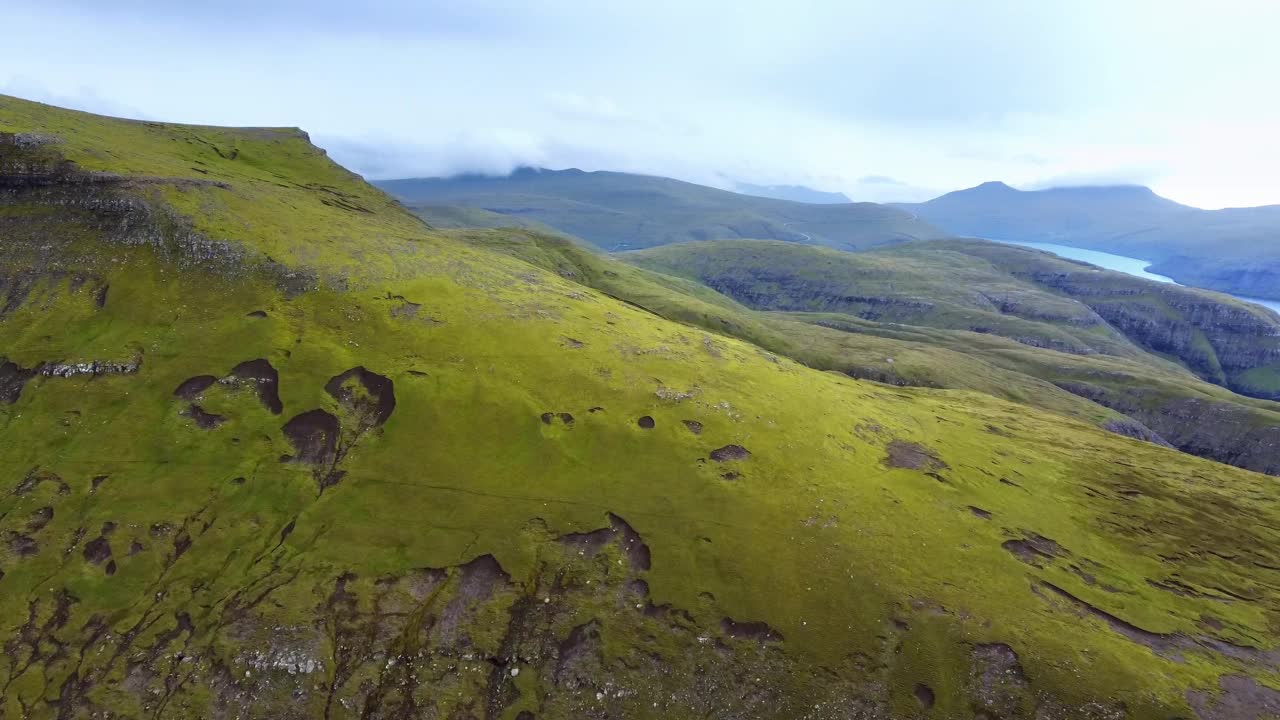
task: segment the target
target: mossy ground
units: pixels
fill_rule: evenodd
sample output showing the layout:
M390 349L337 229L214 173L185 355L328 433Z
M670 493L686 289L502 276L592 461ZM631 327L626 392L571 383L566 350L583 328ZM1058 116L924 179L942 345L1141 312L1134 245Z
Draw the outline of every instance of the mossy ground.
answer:
M1222 674L1247 674L1280 686L1269 661L1205 646L1161 655L1047 589L1046 583L1150 633L1179 634L1270 651L1277 643L1280 506L1272 479L1112 435L1083 422L972 392L892 388L810 369L744 341L669 320L526 262L434 232L323 157L294 132L216 130L113 121L7 99L0 102L0 131L38 131L62 138L61 151L86 168L167 178L211 177L229 187L158 185L127 190L172 203L198 232L247 250L245 273L218 273L170 259L150 244L122 246L96 225L67 222L66 251L54 257L6 238L5 273L37 280L23 302L0 316L5 359L23 368L93 360L141 360L136 373L31 378L13 405L0 405L0 532L7 533L0 585L5 713L16 717L107 712L123 716L211 714L233 700L252 715L352 717L369 710L376 688L416 695L422 715L576 717L845 717L861 692L875 716L971 717L980 706L973 670L975 646L1007 643L1025 668L1027 703L1156 718L1190 714L1186 691L1215 688ZM383 425L359 436L331 474L282 457L299 453L281 429L295 415L318 408L351 423L327 383L358 366L392 381L396 408ZM278 371L281 414L262 403L254 383L214 383L196 401L226 422L208 431L181 414L192 403L173 392L192 376L226 378L239 363L263 358ZM562 536L610 526L609 513L624 519L650 549L651 563L626 564L624 545L592 557L563 552ZM318 278L306 292L280 290L255 264L278 263ZM1002 546L1036 534L1060 550L1032 566ZM581 626L600 648L578 675L561 667ZM405 692L380 682L411 650L425 654ZM7 238L25 238L32 212L15 193L2 226ZM920 470L896 465L887 447L910 442L938 462ZM654 619L617 596L635 578L648 584L635 605L671 606ZM480 594L478 560L489 554L507 577ZM766 624L781 640L744 640L727 621ZM84 551L99 536L109 544L112 571ZM287 647L305 668L254 658ZM431 593L416 595L409 588L417 573L439 578ZM732 444L750 456L718 463L710 453ZM913 689L929 685L937 703L924 709ZM54 516L37 530L31 518L46 506ZM406 629L433 627L429 641Z

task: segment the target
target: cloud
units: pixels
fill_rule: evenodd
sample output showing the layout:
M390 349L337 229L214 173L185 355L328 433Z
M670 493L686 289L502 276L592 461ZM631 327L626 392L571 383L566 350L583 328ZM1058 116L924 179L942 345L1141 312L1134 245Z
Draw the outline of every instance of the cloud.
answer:
M905 186L906 183L884 175L869 175L858 178L858 183L868 185L882 185Z
M1180 200L1202 204L1280 201L1273 136L1280 123L1280 94L1258 91L1273 84L1280 48L1269 35L1280 22L1280 4L1264 0L1076 2L805 0L787 4L668 0L542 0L532 3L509 0L369 0L228 0L216 4L126 0L108 4L82 0L16 0L6 5L5 25L27 31L5 35L0 68L27 81L5 85L13 93L101 112L210 124L302 126L330 146L333 155L366 175L425 175L458 170L499 171L524 164L647 172L714 184L727 177L763 185L798 184L834 189L864 200L943 191L995 179L1023 185L1075 178L1125 178L1153 182ZM891 176L900 186L867 179Z
M56 106L109 116L137 119L155 120L143 111L102 96L98 91L87 85L81 85L64 92L54 92L29 76L12 76L0 83L0 94L5 94Z

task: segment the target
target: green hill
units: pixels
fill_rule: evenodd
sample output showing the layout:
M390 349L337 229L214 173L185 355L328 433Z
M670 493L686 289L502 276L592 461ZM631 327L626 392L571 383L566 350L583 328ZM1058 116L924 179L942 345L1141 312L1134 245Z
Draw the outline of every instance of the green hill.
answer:
M1026 193L995 182L947 194L924 203L896 205L954 234L1021 241L1044 242L1099 250L1150 261L1154 272L1167 275L1181 283L1254 297L1280 299L1280 206L1204 210L1185 206L1158 196L1143 186L1057 188Z
M611 172L556 171L525 168L505 177L469 176L381 181L376 184L413 209L445 205L477 208L517 218L513 224L530 219L582 239L606 250L636 249L684 241L731 238L765 238L826 245L850 250L912 239L941 237L944 233L901 210L871 203L812 204L740 194L660 177Z
M0 97L0 434L0 618L4 717L646 718L761 717L1209 718L1267 712L1275 704L1280 510L1274 480L1105 432L1083 422L977 393L888 387L811 369L734 337L662 318L557 272L429 228L288 129L226 129L115 120ZM693 285L653 279L654 293ZM708 309L730 302L696 289Z
M1206 385L1212 383L1263 398L1275 398L1274 380L1280 349L1280 322L1269 312L1220 294L1146 281L1024 248L977 241L917 243L854 254L777 242L719 241L676 245L620 255L626 262L697 281L757 310L782 312L786 317L837 330L946 348L1033 378L1126 415L1185 451L1265 472L1280 473L1280 404L1250 399ZM928 352L910 367L884 360L902 354L884 346L869 354L852 340L832 346L828 339L790 331L806 362L878 380L930 386L971 388L1061 412L1065 407L1055 393L1010 391L1027 385L981 370L975 380L954 357ZM1104 426L1115 419L1095 416Z

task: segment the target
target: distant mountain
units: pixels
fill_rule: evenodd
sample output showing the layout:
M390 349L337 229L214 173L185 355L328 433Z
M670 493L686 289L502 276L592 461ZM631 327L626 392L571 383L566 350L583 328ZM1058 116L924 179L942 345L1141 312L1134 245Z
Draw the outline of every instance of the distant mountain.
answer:
M813 204L837 204L853 202L850 198L839 192L828 192L816 190L805 186L793 185L756 185L748 183L737 183L734 190L739 193L753 196Z
M1280 206L1216 210L1204 210L1182 205L1141 186L1090 186L1021 191L999 182L990 182L916 204L894 204L954 234L1020 241L1046 242L1104 251L1151 261L1152 271L1172 277L1181 283L1259 297L1280 298Z
M754 238L819 244L842 249L859 249L911 240L943 237L944 232L898 208L870 203L813 204L751 196L661 177L612 172L524 168L502 177L467 175L445 178L389 180L375 183L430 221L440 206L467 206L543 224L611 251L643 248L695 240Z

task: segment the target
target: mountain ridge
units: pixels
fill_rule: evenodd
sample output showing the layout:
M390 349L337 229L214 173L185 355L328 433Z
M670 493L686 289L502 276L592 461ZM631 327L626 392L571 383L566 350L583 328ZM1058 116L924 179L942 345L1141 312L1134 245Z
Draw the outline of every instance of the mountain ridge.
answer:
M808 717L814 720L984 714L1002 718L1169 718L1269 706L1278 598L1265 569L1280 566L1280 499L1272 479L1106 432L1081 421L970 391L890 387L814 369L735 337L659 316L576 281L569 263L547 268L432 229L302 139L277 133L116 121L0 96L0 348L0 572L0 703L6 715L36 718L246 716L352 718ZM663 296L679 281L652 281L649 291Z
M912 212L954 234L1028 242L1046 242L1114 253L1151 262L1150 270L1185 284L1237 294L1272 299L1280 299L1280 205L1209 210L1183 205L1139 185L1065 187L1023 191L1010 188L992 193L985 184L943 195L922 203L897 203L893 206Z
M680 241L733 237L757 237L856 248L942 235L941 231L898 209L872 203L811 204L745 195L668 178L607 171L551 171L526 169L506 176L474 176L376 181L375 185L393 194L409 207L462 205L536 221L609 250L632 249Z

